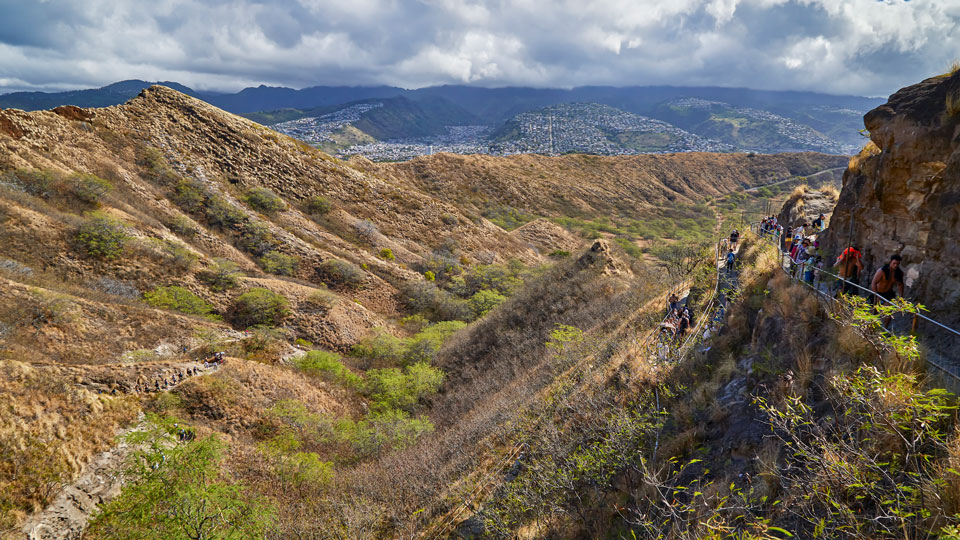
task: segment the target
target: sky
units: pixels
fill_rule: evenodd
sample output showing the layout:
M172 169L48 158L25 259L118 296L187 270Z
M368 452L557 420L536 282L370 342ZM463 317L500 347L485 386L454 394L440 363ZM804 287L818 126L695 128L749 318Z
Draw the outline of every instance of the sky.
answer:
M97 87L121 80L176 81L200 90L237 91L247 86L388 85L412 88L444 84L551 87L660 85L719 86L885 96L902 87L946 71L960 55L960 0L257 0L0 0L0 93L19 90L57 90Z

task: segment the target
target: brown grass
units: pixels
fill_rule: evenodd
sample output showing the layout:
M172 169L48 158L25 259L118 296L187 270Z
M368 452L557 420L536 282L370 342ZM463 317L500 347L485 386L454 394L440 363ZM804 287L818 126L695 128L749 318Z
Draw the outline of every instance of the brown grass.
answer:
M0 455L5 456L0 462L0 533L7 532L17 525L27 513L34 512L51 502L61 486L70 481L95 454L113 445L116 431L133 422L140 408L135 398L102 396L90 393L51 371L31 367L26 364L8 360L0 362Z
M851 157L848 163L848 169L858 174L862 172L863 165L872 157L881 154L881 150L871 139L856 156Z

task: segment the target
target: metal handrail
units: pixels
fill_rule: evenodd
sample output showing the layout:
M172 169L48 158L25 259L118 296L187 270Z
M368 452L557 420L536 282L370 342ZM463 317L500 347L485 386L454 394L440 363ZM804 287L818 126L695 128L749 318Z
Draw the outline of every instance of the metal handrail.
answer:
M854 286L871 294L892 305L891 302L874 291L870 290L830 272L818 268L818 271L837 278L837 279ZM955 379L960 381L960 376L944 366L925 355L924 361ZM913 313L914 317L921 318L939 327L959 336L960 332L933 319L925 316L915 311ZM825 292L802 279L795 280L801 283L820 295L836 303L841 303L841 300L825 293ZM781 257L779 266L787 275L794 279L788 271L783 268L782 259L782 255L788 255L781 249L779 245L774 245ZM763 234L757 235L772 245L773 243ZM806 261L799 263L792 259L795 264L801 265L801 271ZM753 226L757 224L751 224L751 229L753 232Z
M817 268L818 273L822 274L826 274L868 293L873 296L887 303L892 305L892 302L873 290L864 287L838 275L821 268ZM931 323L960 337L960 331L954 329L920 313L914 313L917 317ZM782 250L778 243L775 245L782 257L785 256L791 260L794 264L801 265L801 269L805 267L807 261L797 261L789 256L789 254ZM767 234L761 234L753 228L760 223L758 222L750 224L751 230L761 238L772 244L774 243L764 236Z

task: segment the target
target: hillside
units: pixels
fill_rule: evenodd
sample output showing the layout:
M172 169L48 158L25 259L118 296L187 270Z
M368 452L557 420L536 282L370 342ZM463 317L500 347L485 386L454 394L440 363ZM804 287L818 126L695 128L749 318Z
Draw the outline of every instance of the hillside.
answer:
M0 533L48 524L38 513L91 463L99 463L121 427L158 442L146 460L203 465L211 484L190 500L239 491L238 508L260 508L281 536L376 538L406 535L444 512L446 489L471 474L518 411L531 404L531 388L547 388L556 375L547 346L557 323L579 325L584 333L605 341L669 284L661 266L640 257L641 223L652 241L670 240L681 214L709 235L716 223L707 198L836 165L837 156L797 154L775 156L680 154L628 158L436 155L394 165L339 159L166 87L151 87L126 104L100 109L61 107L51 111L0 110L0 290L7 301L0 308L0 452L17 460L0 464ZM125 516L142 516L159 528L164 500L152 505L158 515L128 510L151 479L129 483L89 535L108 538ZM75 537L84 527L82 521L56 522ZM202 362L222 350L227 364L218 367ZM192 439L177 445L178 429L189 429ZM592 232L602 239L583 251Z

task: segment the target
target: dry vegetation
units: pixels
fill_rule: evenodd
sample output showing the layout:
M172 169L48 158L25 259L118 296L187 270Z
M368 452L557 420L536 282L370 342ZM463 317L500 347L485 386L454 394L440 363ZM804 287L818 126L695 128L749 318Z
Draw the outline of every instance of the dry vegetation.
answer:
M568 350L560 356L546 346L558 324L576 326L626 385L631 367L618 343L653 316L642 308L674 278L653 265L640 244L664 238L680 243L709 234L715 224L712 209L700 205L703 196L835 165L837 157L806 154L779 156L644 156L622 159L575 156L497 158L438 156L402 164L341 163L305 145L171 91L154 87L124 106L88 111L72 108L32 113L0 111L0 361L0 451L15 458L0 469L0 532L11 535L27 514L40 508L143 410L155 415L157 440L178 435L171 425L188 426L195 438L178 447L177 460L199 452L218 473L210 477L210 500L241 486L257 500L236 501L239 508L263 508L271 537L374 538L404 535L444 515L512 434L521 410L543 411L558 373L579 384L588 378L570 371L581 359ZM141 379L167 375L217 351L227 351L227 365L212 374L192 378L166 393L131 394ZM124 537L123 524L108 515L93 530L101 537ZM605 393L591 402L599 413L619 399ZM609 239L582 255L584 237Z

